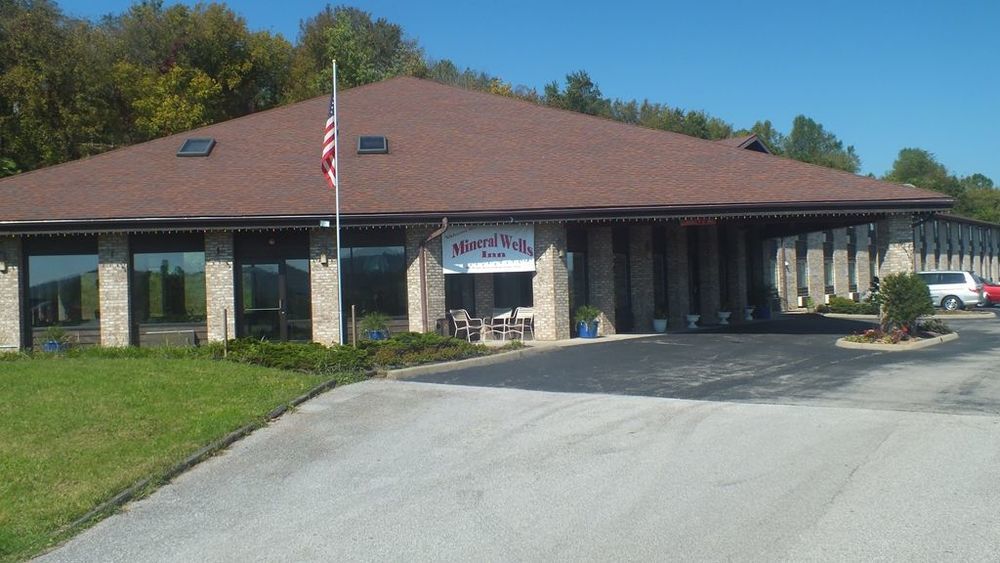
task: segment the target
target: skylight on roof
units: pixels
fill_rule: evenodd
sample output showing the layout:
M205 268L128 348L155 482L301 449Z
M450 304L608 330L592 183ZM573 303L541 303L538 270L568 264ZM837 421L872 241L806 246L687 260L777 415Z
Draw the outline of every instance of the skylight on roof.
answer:
M386 136L359 136L357 152L359 154L386 154L389 152L388 147L388 142Z
M179 157L208 157L216 143L215 138L187 138L175 155Z

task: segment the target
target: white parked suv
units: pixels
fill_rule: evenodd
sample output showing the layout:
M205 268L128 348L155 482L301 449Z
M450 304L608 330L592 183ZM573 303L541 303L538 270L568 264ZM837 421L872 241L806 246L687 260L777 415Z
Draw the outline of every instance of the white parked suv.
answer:
M977 305L983 301L983 285L971 272L959 271L926 271L917 273L925 282L928 286L933 303L949 311Z

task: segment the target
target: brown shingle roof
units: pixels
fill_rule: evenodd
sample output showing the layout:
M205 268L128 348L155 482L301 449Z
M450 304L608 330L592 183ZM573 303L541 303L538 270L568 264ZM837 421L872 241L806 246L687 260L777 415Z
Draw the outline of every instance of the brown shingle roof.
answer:
M878 204L904 209L950 207L949 199L937 193L885 182L750 151L738 151L710 141L630 125L413 78L398 78L341 92L339 99L341 199L344 216L420 215L428 217L469 212L528 216L546 210L644 209L662 211L723 206L735 209L825 206L844 201L858 208ZM332 214L334 197L319 170L320 140L328 100L325 96L72 162L0 180L0 224L52 221L311 216ZM186 137L211 136L219 142L208 158L179 158L174 155ZM386 135L391 154L357 156L355 149L358 135Z

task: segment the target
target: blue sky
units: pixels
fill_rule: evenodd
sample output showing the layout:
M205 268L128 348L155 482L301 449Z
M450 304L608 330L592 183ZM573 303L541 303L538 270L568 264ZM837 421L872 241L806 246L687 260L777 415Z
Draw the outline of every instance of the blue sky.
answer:
M756 119L769 119L786 133L795 115L803 113L818 121L859 152L863 172L887 172L901 147L919 147L930 151L953 172L963 176L980 171L1000 183L1000 151L992 144L1000 129L1000 2L990 0L839 2L734 1L644 2L575 2L562 5L533 2L398 2L375 0L349 3L399 24L423 46L428 56L502 76L506 81L538 88L573 71L585 69L608 97L650 99L687 109L703 109L740 127L749 127ZM322 3L302 0L274 2L234 0L227 4L246 18L251 29L268 29L294 40L300 20L316 14ZM71 16L94 17L128 8L129 0L64 0L58 3Z

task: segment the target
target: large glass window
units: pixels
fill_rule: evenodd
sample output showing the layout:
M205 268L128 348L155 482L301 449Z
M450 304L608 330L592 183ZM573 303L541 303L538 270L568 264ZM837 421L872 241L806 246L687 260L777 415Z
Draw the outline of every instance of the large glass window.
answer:
M205 257L203 240L200 235L192 237L166 237L156 240L133 237L132 243L133 255L133 321L139 324L176 323L193 323L204 324L206 317Z
M39 341L48 327L59 326L79 343L99 343L99 307L97 242L95 237L67 238L38 237L26 239L25 250L27 257L27 306L26 316L32 335L32 346Z
M399 229L372 231L349 231L345 233L341 253L344 307L346 312L345 317L349 317L351 305L355 305L358 318L370 312L378 312L391 317L407 317L405 234Z
M588 236L586 230L579 228L567 228L567 247L566 260L569 288L570 314L571 321L578 307L588 304L589 300L589 291L587 269L587 258ZM575 323L571 323L571 332L575 334L576 328Z

